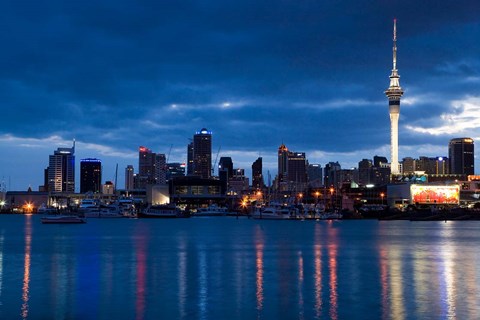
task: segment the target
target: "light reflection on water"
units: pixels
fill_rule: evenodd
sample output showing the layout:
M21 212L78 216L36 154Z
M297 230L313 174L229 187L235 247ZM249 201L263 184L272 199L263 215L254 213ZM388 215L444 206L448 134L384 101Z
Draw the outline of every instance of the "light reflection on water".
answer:
M299 319L389 319L442 318L473 319L480 316L480 271L476 267L480 262L480 248L474 244L480 243L480 222L448 223L426 223L361 221L319 222L260 221L244 219L187 219L180 221L111 220L93 219L83 226L43 226L36 217L0 217L0 319L18 317L19 311L22 318L109 318L242 319L294 318Z
M25 236L25 242L24 265L22 295L21 317L24 319L27 319L29 312L29 305L28 305L30 297L30 276L31 252L32 230L32 216L27 214L25 222L25 228L24 232Z

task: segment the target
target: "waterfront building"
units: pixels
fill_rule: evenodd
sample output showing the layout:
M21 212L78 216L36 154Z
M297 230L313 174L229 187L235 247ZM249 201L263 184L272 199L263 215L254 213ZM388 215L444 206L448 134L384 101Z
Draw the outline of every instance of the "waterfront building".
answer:
M55 152L54 150L54 154L49 156L48 179L48 191L53 192L69 192L73 193L75 189L75 143L74 141L72 148L58 148Z
M388 98L389 102L389 109L391 128L391 174L400 174L400 168L398 160L398 124L400 112L400 100L404 92L400 86L399 80L400 78L397 68L396 64L397 60L396 33L396 19L394 20L393 39L393 67L392 72L390 76L390 86L385 92Z
M205 128L203 128L193 136L193 174L200 177L205 178L211 178L212 160L212 133Z
M101 160L94 158L87 158L80 161L80 193L85 193L89 192L96 193L100 193L101 189L102 169L102 165Z
M451 174L457 174L474 175L474 143L473 139L469 138L456 138L449 141L449 149L450 171Z
M373 158L373 163L374 167L379 167L377 168L383 167L387 167L388 165L388 159L386 157L382 156L375 155Z
M126 169L125 170L125 190L133 190L134 188L134 169L133 165L127 165Z

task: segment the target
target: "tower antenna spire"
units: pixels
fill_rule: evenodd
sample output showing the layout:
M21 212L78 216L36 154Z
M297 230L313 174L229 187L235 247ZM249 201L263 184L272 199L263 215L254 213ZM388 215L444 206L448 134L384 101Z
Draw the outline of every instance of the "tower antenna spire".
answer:
M394 20L393 37L393 70L396 70L396 56L397 50L396 43L397 39L396 34L396 17Z

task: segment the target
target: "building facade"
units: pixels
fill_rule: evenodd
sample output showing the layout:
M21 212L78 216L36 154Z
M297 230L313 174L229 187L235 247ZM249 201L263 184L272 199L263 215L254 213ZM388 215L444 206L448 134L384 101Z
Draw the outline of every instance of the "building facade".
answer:
M193 138L193 174L202 178L210 178L212 174L212 133L205 128L202 128L198 133L197 131Z
M456 138L449 141L449 150L450 172L452 174L457 174L474 175L474 143L473 139L469 138Z
M89 158L80 160L80 193L85 193L89 192L96 193L100 193L102 187L101 183L102 175L102 165L101 160L93 158Z
M259 157L252 165L252 187L253 189L260 190L264 188L264 184L263 173L262 174L263 168L263 162L262 157Z
M49 156L48 179L48 191L53 192L68 192L73 193L75 190L75 142L72 148L59 148L53 153L55 154Z

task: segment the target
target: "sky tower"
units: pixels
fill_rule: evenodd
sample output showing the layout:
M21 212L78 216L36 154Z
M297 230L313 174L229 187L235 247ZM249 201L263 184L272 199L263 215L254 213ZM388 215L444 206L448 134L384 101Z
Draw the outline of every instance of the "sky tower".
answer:
M399 79L398 71L396 65L396 55L397 51L396 42L396 19L394 19L393 38L393 67L392 72L390 76L390 84L389 88L385 92L389 101L389 110L391 126L391 173L396 174L400 173L399 171L398 152L398 123L400 112L400 99L404 92L400 86Z

